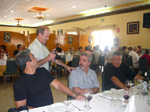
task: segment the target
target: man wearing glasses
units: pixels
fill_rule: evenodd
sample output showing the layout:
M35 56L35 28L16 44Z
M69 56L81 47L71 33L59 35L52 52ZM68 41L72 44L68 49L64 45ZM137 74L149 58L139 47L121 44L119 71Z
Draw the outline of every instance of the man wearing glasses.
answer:
M144 78L138 74L134 73L131 69L122 63L122 57L120 52L114 52L112 56L111 62L112 60L112 62L106 65L104 69L104 80L105 78L104 86L105 90L110 90L112 88L120 89L120 88L124 89L126 88L125 85L125 80L130 79L130 80L134 80L134 79L136 80Z

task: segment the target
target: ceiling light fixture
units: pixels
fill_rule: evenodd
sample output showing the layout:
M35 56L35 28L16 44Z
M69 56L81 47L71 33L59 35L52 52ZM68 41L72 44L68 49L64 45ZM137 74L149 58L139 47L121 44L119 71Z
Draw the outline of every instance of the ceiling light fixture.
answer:
M41 20L40 19L44 20L46 17L47 16L43 16L41 13L41 11L39 11L39 14L33 17L37 20Z
M19 18L15 18L13 19L18 21L17 27L18 26L22 26L18 23L22 20L25 20L20 18Z
M42 13L41 15L42 11L44 11L48 10L48 8L38 7L34 7L30 9L33 11L37 11L39 14L33 17L37 20L43 20L47 17L42 15Z

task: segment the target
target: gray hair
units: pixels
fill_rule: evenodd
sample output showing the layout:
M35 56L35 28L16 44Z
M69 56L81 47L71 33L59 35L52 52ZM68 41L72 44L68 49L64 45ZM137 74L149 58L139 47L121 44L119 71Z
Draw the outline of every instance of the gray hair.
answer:
M31 59L29 55L30 51L29 49L25 50L24 50L17 54L16 59L15 57L15 62L22 72L23 70L24 72L24 70L26 67L26 62L31 61Z
M121 53L117 51L116 51L112 53L112 58L117 55L117 56L121 56L122 57Z
M38 36L40 32L43 36L45 29L49 29L48 30L50 29L46 26L42 26L38 28L37 28L36 32L37 36Z
M88 57L88 62L92 62L92 56L90 54L86 53L82 53L81 56L85 56Z

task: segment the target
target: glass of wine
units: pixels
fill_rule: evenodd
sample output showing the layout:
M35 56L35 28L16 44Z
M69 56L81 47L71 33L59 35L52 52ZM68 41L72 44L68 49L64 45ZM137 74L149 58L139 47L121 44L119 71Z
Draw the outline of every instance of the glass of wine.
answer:
M65 105L66 105L66 111L64 112L71 112L68 110L68 106L72 103L71 102L70 100L67 100L62 103Z
M91 108L89 105L89 103L92 98L93 94L92 90L86 92L84 93L85 99L86 97L85 104L83 110L86 111L90 110Z
M130 93L129 95L129 90L124 90L123 93L123 98L126 100L124 101L125 103L124 107L127 107L128 102L129 104Z
M125 82L125 86L129 89L133 86L131 85L134 85L131 80L126 80Z

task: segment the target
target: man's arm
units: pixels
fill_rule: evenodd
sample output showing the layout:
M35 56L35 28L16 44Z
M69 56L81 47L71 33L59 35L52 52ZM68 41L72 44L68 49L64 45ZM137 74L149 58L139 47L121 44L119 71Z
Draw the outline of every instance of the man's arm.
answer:
M61 61L57 59L55 59L55 63L64 67L65 68L70 72L72 71L70 70L75 70L75 68L73 67L71 67L65 64Z
M111 80L114 84L115 85L123 89L127 88L125 86L117 77L113 76L111 79Z
M93 90L92 91L94 94L98 92L99 90L99 88L97 87L95 87L91 89L82 89L78 87L73 87L73 91L76 93L78 93L82 95L84 95L85 92L89 91Z
M138 74L133 78L136 80L142 80L144 78L140 75Z
M26 98L25 100L17 101L15 101L15 104L18 109L20 106L26 106ZM33 107L28 106L28 109L32 109Z
M85 98L84 97L80 95L76 96L74 96L75 94L71 89L64 85L56 79L54 79L51 84L52 86L61 91L64 93L65 93L70 96L77 99L78 100L85 100Z

